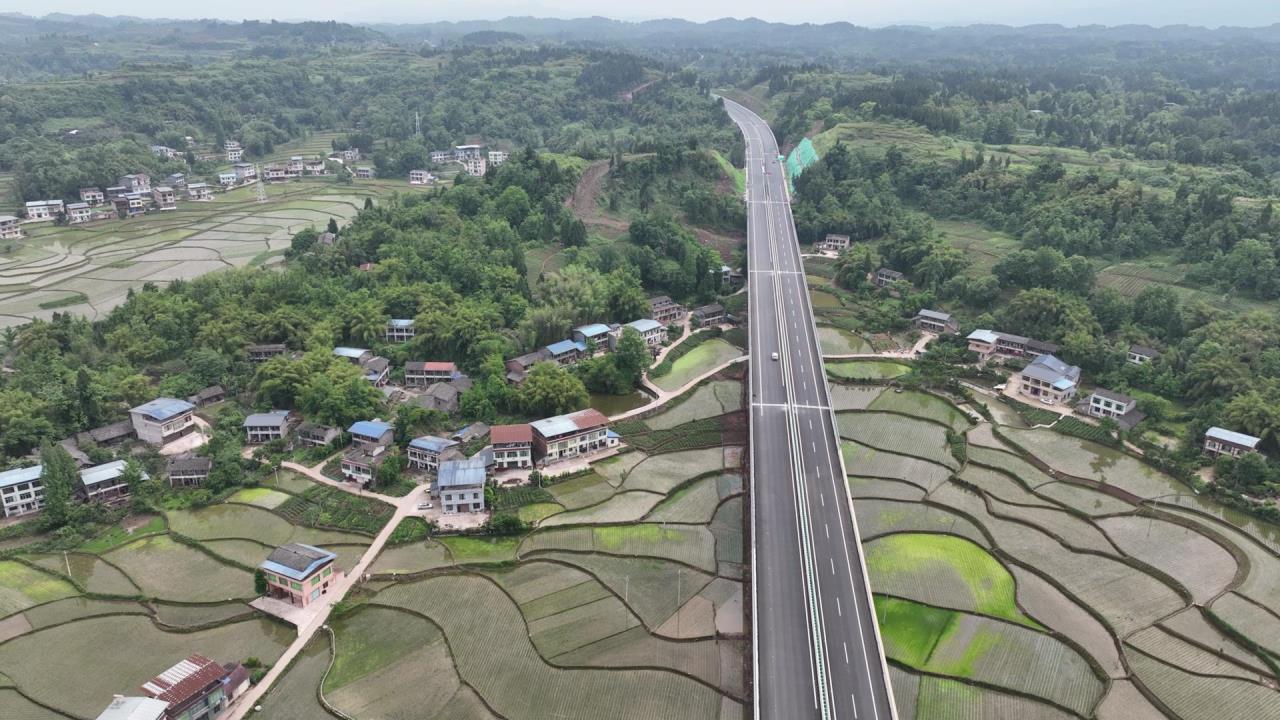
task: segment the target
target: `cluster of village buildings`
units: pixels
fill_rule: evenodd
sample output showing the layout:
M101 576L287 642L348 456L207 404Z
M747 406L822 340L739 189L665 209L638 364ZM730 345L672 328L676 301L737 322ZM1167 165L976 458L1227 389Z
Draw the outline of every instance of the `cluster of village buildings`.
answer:
M116 695L98 716L96 720L211 720L225 710L229 703L250 687L250 672L245 666L234 662L220 664L200 654L192 654L164 671L139 687L135 696Z

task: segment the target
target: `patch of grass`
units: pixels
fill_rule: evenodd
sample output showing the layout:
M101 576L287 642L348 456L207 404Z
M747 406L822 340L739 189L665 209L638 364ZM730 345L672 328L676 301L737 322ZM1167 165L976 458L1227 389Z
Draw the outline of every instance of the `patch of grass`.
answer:
M564 507L554 502L537 503L521 506L517 511L517 516L524 522L528 524L536 524L542 520L564 511Z
M88 303L89 298L82 293L76 292L63 298L39 303L40 309L53 309Z
M520 542L519 537L493 537L450 536L438 538L440 542L448 547L455 561L460 564L473 563L488 563L503 562L513 559Z
M165 522L162 516L153 516L144 524L129 531L120 525L113 526L103 533L89 540L82 545L78 549L86 553L100 554L124 544L139 537L165 531Z
M524 506L536 504L555 503L555 497L544 489L540 487L529 485L501 488L496 489L494 498L493 509L497 511L504 511L515 510Z
M913 667L921 667L925 665L944 634L955 620L957 613L890 597L874 596L874 602L877 618L887 654Z
M746 180L744 171L733 166L732 163L717 150L712 150L712 154L720 165L726 176L733 181L736 192L741 196L745 191L746 187L745 182Z
M430 534L430 529L425 519L416 516L404 517L392 532L388 539L388 545L400 545L425 540Z
M231 502L238 502L270 509L278 507L291 499L291 495L268 488L260 487L240 489L227 499Z
M907 373L911 369L907 365L888 361L874 360L859 360L845 362L825 363L826 370L831 375L838 378L857 380L893 379Z
M678 389L701 375L726 362L744 354L741 349L720 338L712 338L672 361L670 372L652 381L660 388L669 391Z

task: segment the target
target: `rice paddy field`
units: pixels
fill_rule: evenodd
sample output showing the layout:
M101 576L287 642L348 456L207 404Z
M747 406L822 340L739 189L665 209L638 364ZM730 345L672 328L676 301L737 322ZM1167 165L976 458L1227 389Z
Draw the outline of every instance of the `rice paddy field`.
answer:
M350 718L526 719L627 717L642 720L738 720L748 700L746 609L750 600L744 587L744 490L740 447L706 447L662 451L662 447L612 456L571 477L549 481L529 504L532 529L505 538L455 534L384 549L370 568L374 580L332 622L333 668L324 674L325 639L322 635L263 701L265 717L301 717L298 712L315 710L319 697ZM701 385L644 420L653 428L678 434L708 418L743 412L741 380L721 378ZM264 521L261 493L239 498L233 511L206 518L181 515L178 521L194 536L282 537L284 530Z
M17 241L12 252L0 253L0 328L22 324L34 318L48 319L53 312L68 312L97 319L124 300L129 290L148 282L161 285L224 268L268 265L281 260L293 234L307 227L323 228L332 217L342 225L355 216L367 198L379 199L397 192L423 192L424 188L399 180L356 181L353 185L338 185L334 178L312 177L267 186L268 202L258 203L255 188L251 186L216 194L214 200L201 202L179 200L177 210L153 213L125 220L113 219L80 225L58 227L51 223L24 225L27 237Z
M1064 435L985 421L971 426L972 413L941 396L883 391L861 384L834 389L846 398L838 415L847 472L901 717L934 720L956 718L1073 718L1119 720L1280 717L1275 665L1280 656L1280 557L1275 526L1221 507L1131 455ZM965 454L952 455L943 436L948 427L970 439Z
M6 693L0 700L0 718L93 718L100 713L115 693L135 694L138 686L194 652L221 663L243 662L253 657L270 666L297 634L292 626L270 618L247 605L256 595L252 570L279 544L296 541L311 542L336 552L340 568L350 568L366 550L371 538L359 533L315 529L300 525L279 512L280 505L298 500L315 485L298 475L272 488L251 488L235 493L233 501L192 510L170 511L166 516L138 517L111 528L68 552L40 553L12 547L0 564L0 685ZM453 562L438 543L421 543L396 548L388 563L403 572ZM304 710L296 717L311 720L321 715ZM328 665L325 651L319 673ZM86 674L83 663L98 669ZM268 716L285 717L283 709Z

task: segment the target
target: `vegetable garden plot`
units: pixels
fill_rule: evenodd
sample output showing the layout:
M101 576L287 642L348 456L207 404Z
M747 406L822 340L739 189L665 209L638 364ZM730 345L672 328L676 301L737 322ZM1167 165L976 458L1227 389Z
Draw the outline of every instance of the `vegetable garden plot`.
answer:
M861 539L865 543L875 538L893 533L916 532L930 532L956 535L967 539L983 547L989 547L990 543L976 525L966 518L942 508L915 503L890 500L868 499L853 503Z
M293 628L265 620L252 620L187 633L163 632L144 616L96 617L39 630L0 645L0 671L12 679L22 691L39 702L76 716L94 717L115 692L139 686L197 649L200 653L219 662L238 661L254 655L267 664L275 661L294 636ZM84 667L110 668L110 672L85 673Z
M735 358L741 357L744 353L741 349L720 338L713 338L700 344L673 362L670 372L652 381L656 386L668 392L676 390L703 374Z
M1110 689L1096 710L1096 720L1168 720L1164 713L1154 707L1148 699L1128 680L1113 680Z
M136 602L120 600L103 600L80 597L70 597L29 608L23 614L31 628L38 629L73 621L99 616L124 614L145 615L149 614L144 606Z
M1162 511L1190 519L1217 533L1233 544L1247 556L1250 562L1250 570L1242 583L1234 591L1268 607L1280 607L1280 560L1251 536L1223 522L1209 519L1189 511L1164 507Z
M829 389L832 407L837 411L865 410L886 390L882 387L874 386L858 386L831 384Z
M817 334L822 354L827 355L847 355L871 353L875 350L866 339L845 329L829 326L817 326Z
M672 493L664 500L657 505L644 517L645 521L698 524L710 523L721 500L718 490L719 476L708 476L696 480Z
M1262 520L1245 512L1224 506L1210 498L1192 494L1184 494L1169 498L1163 498L1158 501L1161 505L1171 504L1184 509L1195 510L1221 521L1275 553L1280 554L1280 526Z
M528 620L529 634L540 655L551 660L562 654L641 625L640 621L633 615L619 599L606 591L605 595L592 601L565 608L559 612L533 620Z
M1144 627L1186 606L1180 596L1162 582L1119 561L1096 555L1071 552L1043 532L1024 525L990 516L979 497L950 484L936 492L932 499L972 515L994 536L997 546L1028 567L1036 568L1067 588L1070 594L1102 615L1121 636Z
M516 510L516 513L521 520L531 525L538 525L543 520L556 514L565 511L563 507L556 503L535 503L527 505L523 505Z
M956 617L955 612L886 596L874 596L873 601L885 651L887 657L913 667L924 667L933 651Z
M919 688L919 676L903 669L891 663L888 668L892 687L892 693L899 720L915 720L917 716L916 704Z
M1057 507L1050 502L1031 493L1022 483L1005 473L975 464L969 464L959 475L960 479L979 488L994 498L1009 503L1021 506L1037 506L1051 508Z
M1072 720L1073 716L1061 710L1031 699L942 678L925 676L920 679L916 704L917 718L924 720L1032 720Z
M992 512L1003 517L1014 518L1033 525L1058 539L1072 548L1087 549L1119 558L1120 552L1096 526L1062 510L1038 507L1020 507L992 498L989 503Z
M602 502L614 494L615 490L614 486L601 475L593 472L584 475L559 482L545 487L565 509L573 510Z
M1015 579L1018 603L1029 616L1073 641L1093 657L1108 675L1113 678L1124 677L1127 673L1124 668L1114 638L1104 625L1077 603L1041 577L1015 564L1010 570Z
M1261 661L1259 657L1227 637L1207 620L1202 614L1200 609L1192 607L1162 621L1159 626L1178 636L1202 647L1221 652L1236 662L1251 668L1258 674L1271 674L1271 670ZM1254 626L1249 623L1241 626L1251 630ZM1215 602L1215 608L1223 601Z
M891 411L938 422L948 426L957 432L963 432L969 428L971 424L967 416L947 401L934 395L918 391L911 390L900 392L884 392L870 404L869 409L873 411Z
M711 600L699 594L688 601L659 627L654 632L659 635L675 639L694 639L714 636L716 631L714 606Z
M1063 505L1091 516L1098 516L1132 512L1136 506L1107 494L1068 481L1060 481L1038 486L1036 490L1038 494L1058 502Z
M1133 672L1142 683L1184 720L1221 720L1225 718L1247 718L1251 720L1274 720L1280 717L1280 696L1273 690L1257 684L1236 679L1203 677L1172 667L1138 651L1126 653Z
M277 508L291 498L289 494L263 487L243 488L230 496L229 501L251 505L268 509Z
M1125 643L1169 664L1192 673L1200 675L1228 676L1250 681L1261 681L1259 674L1245 669L1234 663L1178 638L1159 627L1152 627L1140 631L1126 638Z
M715 612L715 630L718 634L739 635L743 634L743 583L719 577L706 586L699 594L711 602Z
M68 582L54 575L48 574L14 561L0 561L0 617L7 616L35 605L77 595L80 593Z
M636 521L643 517L655 506L665 498L663 494L645 491L624 491L614 495L601 503L576 510L558 513L541 522L541 527L550 527L562 525L620 523Z
M163 603L151 603L156 610L155 619L161 624L178 628L190 628L223 622L235 618L249 618L257 612L246 603L234 602L214 605L183 605Z
M447 549L456 564L503 562L514 559L520 543L519 537L492 537L446 536L438 539Z
M1038 490L1039 487L1058 481L1019 456L1009 452L980 447L971 446L968 449L968 457L970 462L1002 470L1018 479L1021 484L1033 490Z
M649 457L632 468L626 477L623 487L628 490L647 490L664 494L688 480L703 474L723 469L724 465L724 452L722 446L703 449L666 453Z
M686 423L701 419L714 417L741 409L741 383L733 380L716 380L699 386L685 399L675 406L656 415L646 418L644 422L654 430L670 429Z
M744 562L744 556L742 520L744 501L742 497L735 497L724 502L717 510L712 521L708 527L715 539L715 556L718 563L729 563L740 564Z
M1280 619L1252 602L1234 593L1227 593L1215 601L1210 608L1212 612L1247 638L1273 654L1280 654Z
M852 499L872 498L893 499L911 502L918 502L923 501L926 495L924 490L914 485L901 481L888 479L859 477L851 475L846 478Z
M705 589L713 579L711 575L667 561L649 558L621 558L590 554L549 553L540 557L572 564L588 572L617 596L624 599L626 604L649 629L656 629L669 618L682 606Z
M837 420L841 437L851 440L872 448L927 460L952 469L958 469L958 463L949 451L944 428L932 423L913 419L894 414L873 412L838 413ZM868 474L854 468L847 468L851 471Z
M605 637L555 657L553 661L556 665L571 667L581 666L598 667L668 667L700 679L725 691L740 695L741 688L723 686L718 643L713 639L676 642L649 634L643 626L638 625L618 634Z
M89 593L130 596L138 594L139 590L125 574L97 556L86 553L68 553L33 556L29 559L39 566L52 572L69 576Z
M166 516L173 531L198 540L229 538L253 539L271 546L276 546L288 543L296 528L285 519L267 510L247 505L233 504L220 504L193 510L178 510L166 512Z
M394 574L422 572L451 565L453 561L444 545L429 540L396 546L385 547L372 564L368 572L372 574L390 573Z
M1012 622L1034 625L1016 606L1014 579L998 560L977 545L958 537L932 534L895 534L867 542L864 547L867 567L875 592L904 598L932 605L1004 618Z
M847 440L841 440L841 448L846 472L853 475L896 479L911 483L926 491L930 491L946 481L951 475L951 469L939 464L907 456L875 449Z
M1055 469L1072 475L1110 484L1144 498L1151 498L1188 492L1189 488L1174 479L1122 452L1096 443L1060 434L1047 429L1031 430L1010 428L1005 431L1014 441Z
M257 567L275 548L253 540L225 539L201 541L201 545L221 558L250 567Z
M534 560L520 563L512 567L506 567L485 571L485 574L495 580L512 598L518 605L523 606L529 603L582 584L592 579L590 575L574 567L554 562ZM547 559L553 559L555 555L547 555Z
M706 527L698 525L665 525L649 523L641 523L627 526L556 528L536 532L526 538L520 549L520 555L546 550L565 550L602 553L621 556L639 556L671 559L711 572L716 569L715 538Z
M1168 574L1190 591L1195 602L1203 604L1231 585L1238 567L1235 558L1223 547L1199 532L1168 521L1134 516L1102 518L1096 522L1127 554Z
M260 701L263 710L255 715L272 720L311 720L328 717L328 711L320 704L317 694L321 681L330 662L330 651L327 633L318 633L298 654L282 676L277 679L269 691Z
M145 595L167 600L185 602L204 602L246 598L255 596L252 573L220 562L198 550L175 542L166 535L144 538L111 551L104 556L127 574Z
M621 485L630 470L649 456L640 451L632 451L600 460L592 464L592 469L597 473L607 478L612 486L617 487Z
M722 694L676 673L651 670L628 670L624 672L581 669L557 669L546 664L522 631L523 622L515 605L490 581L468 575L443 578L432 578L388 588L378 595L379 603L399 605L431 617L445 632L460 675L503 717L557 717L566 720L591 720L616 714L619 702L626 702L628 717L637 720L666 720L718 718Z
M1000 439L996 437L993 431L993 425L988 422L980 422L971 428L966 434L966 440L970 446L977 446L991 449L1007 451L1009 449Z

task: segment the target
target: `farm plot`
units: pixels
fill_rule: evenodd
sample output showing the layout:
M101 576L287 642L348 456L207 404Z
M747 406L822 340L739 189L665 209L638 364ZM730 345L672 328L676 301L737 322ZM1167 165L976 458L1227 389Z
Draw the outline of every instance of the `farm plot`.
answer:
M617 672L583 669L556 669L546 664L521 629L523 621L515 604L489 580L473 577L429 578L385 589L377 596L380 603L400 606L431 618L444 630L461 677L475 688L495 711L506 717L557 717L587 720L615 714L619 697L627 700L628 716L638 720L678 718L718 718L722 694L676 673L639 669ZM492 652L500 646L505 652Z
M197 540L232 539L250 539L273 547L291 542L300 542L323 546L329 544L369 544L368 535L337 531L299 527L272 511L263 508L235 503L225 503L192 510L178 510L165 513L171 529L175 532ZM300 518L316 505L296 496L289 501L301 501L297 511ZM370 518L368 522L386 522L386 517ZM280 512L286 511L287 504L281 506Z
M1189 493L1189 488L1170 477L1122 452L1088 441L1047 430L1026 430L1008 427L1004 432L1017 443L1055 469L1073 475L1109 484L1144 498Z
M1037 720L1071 720L1074 716L1060 709L1023 697L943 678L925 676L920 679L918 694L916 701L917 717L926 720L1024 720L1033 718Z
M65 716L54 712L32 702L21 695L16 689L0 689L0 716L9 720L65 720Z
M708 528L715 539L715 551L718 569L721 574L733 577L740 577L740 572L737 568L744 562L743 533L742 527L744 499L739 496L725 501L717 510Z
M720 338L713 338L702 343L674 361L668 373L652 381L656 386L668 392L679 389L696 378L744 354L741 349Z
M530 637L540 655L550 660L584 646L640 626L639 620L629 612L622 602L592 579L556 595L548 605L551 610L536 618L527 617Z
M1112 678L1124 677L1127 673L1123 665L1113 637L1104 625L1077 603L1040 576L1017 565L1012 565L1010 570L1015 579L1018 604L1031 617L1075 642L1097 661L1099 666Z
M957 476L963 481L978 488L990 496L1010 504L1033 507L1056 508L1054 504L1030 492L1022 483L1005 473L975 464L970 464Z
M330 663L330 649L327 635L322 633L314 636L294 659L286 671L272 686L260 703L264 709L258 715L273 720L310 720L327 717L328 713L317 697L322 678Z
M168 600L188 602L207 602L252 597L254 593L252 573L220 562L198 550L175 542L166 535L144 538L107 553L105 557L129 576L145 595Z
M1014 579L1007 570L983 548L959 537L933 534L896 534L878 538L865 544L867 569L876 592L905 598L926 604L982 614L1030 625L1035 624L1016 607Z
M856 380L878 380L895 378L907 373L911 369L906 365L889 361L871 360L848 361L824 363L827 373L837 378Z
M817 326L817 333L822 355L844 355L867 354L873 353L874 349L866 339L846 329L830 326Z
M514 559L520 542L519 538L511 537L484 537L451 536L439 538L439 542L447 549L449 554L457 564L488 563L503 562Z
M1274 554L1280 554L1280 525L1269 523L1247 513L1227 507L1207 497L1189 494L1185 494L1170 498L1162 498L1156 502L1161 505L1173 505L1186 510L1193 510L1216 519L1253 539L1257 543L1268 549Z
M591 464L592 470L608 479L611 485L617 487L621 485L632 468L650 456L640 451L631 451L609 457Z
M742 387L740 382L732 380L716 380L699 386L692 394L675 406L659 414L646 418L645 422L651 429L658 430L670 429L689 422L740 410L742 406L741 398Z
M990 547L990 543L979 527L965 517L944 508L904 501L868 499L856 503L854 507L862 541L866 543L875 538L896 533L942 533L962 537L982 547Z
M564 508L560 505L556 503L532 503L532 504L520 506L516 511L519 518L524 522L531 525L538 525L543 520L558 513L563 512Z
M252 540L230 539L216 540L202 541L201 545L206 549L222 558L231 562L250 567L255 567L265 559L274 548L270 546Z
M244 488L231 495L229 502L241 503L269 509L273 509L278 507L289 500L292 495L268 488L258 487L256 488Z
M139 603L119 600L99 600L77 596L54 601L30 608L23 612L21 617L25 619L27 626L23 631L48 627L72 621L98 616L124 614L148 615L146 608Z
M615 487L603 476L593 471L585 474L552 484L546 488L559 504L569 510L579 509L600 503L606 500L615 493Z
M1110 689L1096 710L1096 720L1167 720L1165 714L1153 706L1143 693L1130 680L1113 680Z
M832 405L836 411L865 410L884 392L884 388L873 386L863 386L832 384L830 388L830 397Z
M172 633L158 630L147 617L129 615L91 618L47 628L14 639L0 646L0 672L12 679L15 685L38 702L76 716L91 717L103 710L104 700L124 689L137 687L198 648L201 653L220 662L239 661L252 656L270 664L282 653L294 634L291 628L265 620L250 620L187 633ZM110 672L84 673L86 667L110 668Z
M980 422L972 427L966 434L966 440L969 445L998 450L1008 450L1009 448L999 438L994 435L992 423L986 422Z
M1194 602L1202 604L1216 596L1231 584L1238 569L1235 559L1227 550L1204 535L1184 526L1158 519L1125 516L1105 518L1095 521L1123 551L1129 555L1166 573L1190 591Z
M982 447L971 446L967 450L967 455L970 462L1001 470L1015 477L1025 486L1036 491L1041 486L1058 481L1022 458L1011 453Z
M1280 560L1250 535L1246 534L1232 526L1217 520L1212 520L1193 512L1165 507L1162 511L1193 520L1223 537L1246 555L1249 559L1250 569L1243 582L1234 591L1267 607L1280 607Z
M877 498L921 502L926 496L926 492L917 486L898 480L856 476L850 475L846 479L852 499Z
M1280 655L1280 619L1273 614L1235 593L1226 593L1212 604L1211 609L1214 614L1269 652Z
M838 413L837 420L841 437L875 449L915 457L958 470L959 464L949 451L944 428L932 423L913 419L894 414L877 412Z
M538 531L528 536L520 546L520 556L547 550L564 550L580 552L597 552L615 555L666 558L712 572L716 571L715 538L707 527L698 525L663 525L647 523L625 526L556 528Z
M1039 528L1073 549L1083 549L1118 557L1119 553L1109 540L1096 526L1062 510L1040 507L1018 507L993 498L989 502L990 511L997 516L1008 518L1015 518Z
M601 503L576 510L558 513L542 521L539 527L552 527L562 525L597 524L602 523L623 523L639 520L664 499L664 494L637 490L620 492Z
M852 474L862 476L895 479L910 483L926 491L930 491L947 481L952 472L950 468L928 461L871 448L849 440L842 440L841 449L846 471Z
M645 459L630 470L623 485L626 490L644 490L665 494L686 481L701 475L721 470L724 466L724 447L716 447L696 450L689 450L652 456Z
M1259 684L1235 679L1203 677L1175 668L1139 651L1126 653L1133 672L1142 683L1184 720L1218 720L1222 718L1249 718L1253 720L1274 720L1280 717L1280 704L1275 691Z
M372 564L369 571L372 574L398 574L415 573L452 565L452 559L446 547L438 542L428 540L426 541L384 548Z
M1125 501L1102 492L1070 482L1062 481L1038 486L1036 493L1055 501L1064 506L1094 517L1130 512L1136 507Z
M714 580L711 575L671 562L655 558L629 557L622 558L592 554L562 553L548 553L537 557L573 565L589 573L619 598L624 598L628 606L649 629L657 629Z
M107 595L137 595L138 589L131 580L119 570L95 555L84 553L68 553L55 555L33 556L30 560L46 570L68 576L88 592Z
M1251 668L1258 674L1268 674L1272 672L1260 661L1259 657L1227 637L1207 620L1198 608L1190 608L1161 622L1159 626L1177 636L1201 647L1220 652L1241 665ZM1241 626L1252 630L1254 626L1246 624ZM1215 607L1222 602L1220 598Z
M931 394L913 390L900 392L884 392L869 405L869 409L875 411L896 412L941 423L950 427L957 432L962 432L968 429L971 423L966 415L944 399Z
M721 659L717 641L712 639L675 642L651 635L641 626L636 626L622 632L602 638L571 651L557 655L554 659L555 664L567 667L585 666L606 668L665 667L696 677L729 693L741 696L741 688L726 685L721 668Z
M247 618L255 614L255 610L245 603L233 602L214 605L188 605L161 603L151 603L156 611L155 618L158 623L174 628L191 628L220 623L237 618Z
M1176 667L1198 675L1210 675L1236 678L1249 681L1261 681L1259 674L1241 667L1237 664L1185 641L1158 627L1151 627L1138 632L1126 638L1125 644Z
M722 484L720 476L705 476L681 487L652 509L644 519L650 522L659 522L701 524L710 522L722 498L720 490Z
M0 618L39 604L80 594L70 583L54 575L44 573L17 562L8 560L0 562Z

